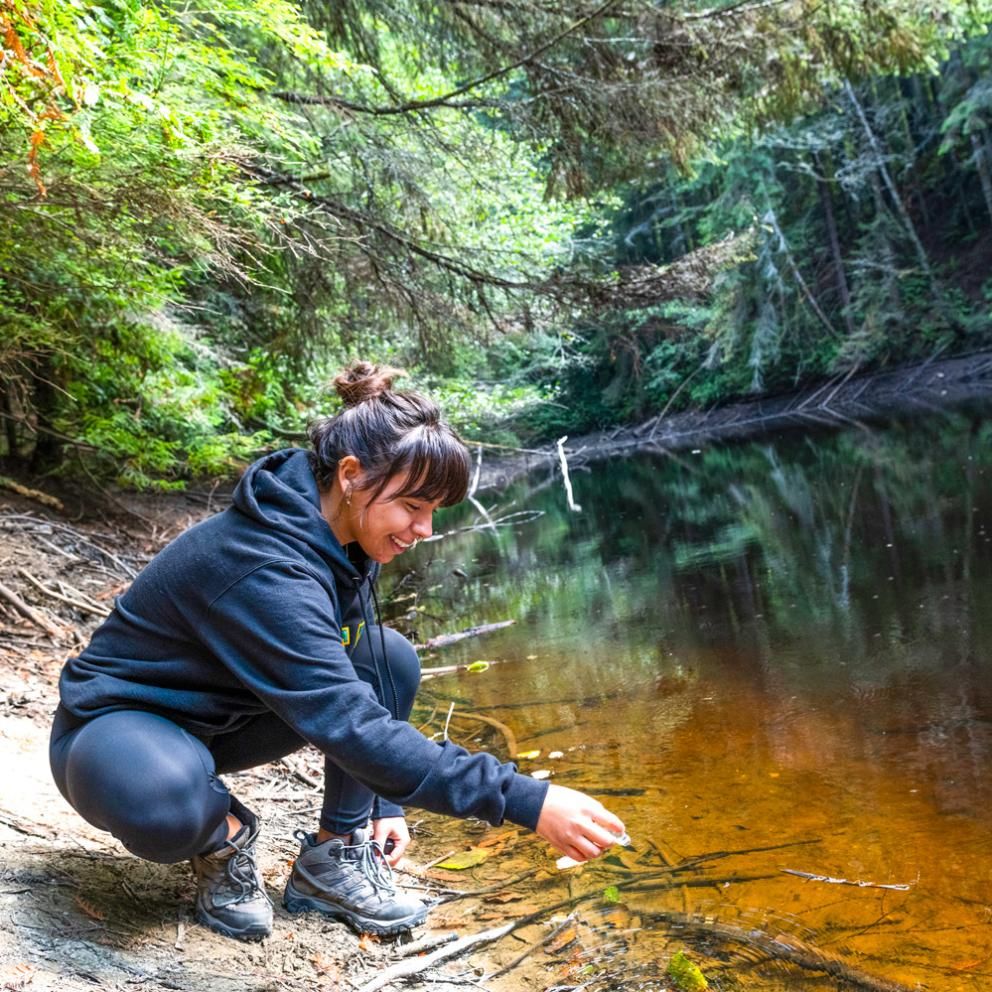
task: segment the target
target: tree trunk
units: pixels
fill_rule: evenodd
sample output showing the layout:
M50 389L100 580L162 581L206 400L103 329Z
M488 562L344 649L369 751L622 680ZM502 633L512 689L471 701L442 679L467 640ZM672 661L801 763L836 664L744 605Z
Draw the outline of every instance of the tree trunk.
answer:
M57 410L57 389L54 382L55 370L47 358L42 358L33 371L34 389L33 403L36 421L36 436L34 448L31 454L30 464L32 472L40 472L48 470L58 465L61 458L61 444L52 430Z
M770 205L762 221L771 226L777 238L779 249L784 255L789 268L804 298L814 313L832 337L836 338L840 337L813 294L801 273L795 261L789 245L779 225L773 208Z
M816 175L816 181L824 214L836 283L844 321L848 335L854 334L854 327L850 309L850 294L844 266L829 182L823 170L823 165L819 156L814 154L814 164Z
M989 149L984 134L973 131L970 136L972 147L974 151L974 161L980 180L987 211L992 222L992 171L989 164Z
M897 252L888 235L887 231L880 229L882 243L881 251L885 284L890 306L896 311L901 310L902 304L899 284L897 276ZM880 218L889 213L882 188L881 181L876 170L872 170L870 174L873 197L876 213Z
M944 316L948 317L942 293L931 265L928 256L911 217L899 192L884 159L883 149L850 82L845 81L844 86L845 92L863 129L870 149L874 157L877 170L880 175L898 216L905 229L916 254L919 266L926 276L932 288L935 302Z
M17 423L13 393L13 383L8 380L3 386L2 390L0 408L3 417L4 435L6 442L6 458L10 464L16 463L19 459Z

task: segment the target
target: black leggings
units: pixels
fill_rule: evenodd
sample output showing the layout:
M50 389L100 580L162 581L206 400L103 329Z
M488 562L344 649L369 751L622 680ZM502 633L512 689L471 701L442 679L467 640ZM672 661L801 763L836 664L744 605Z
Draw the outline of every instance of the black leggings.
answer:
M121 710L82 721L60 706L56 713L49 750L53 776L64 798L90 823L113 834L131 852L147 860L169 864L221 848L227 836L226 814L244 809L216 776L265 764L302 748L306 742L273 713L261 714L234 732L199 738L166 718L145 711ZM353 648L351 660L359 677L375 687L378 698L397 719L408 720L420 679L419 661L411 642L390 628L382 628L391 676L381 677L380 627L372 626ZM325 758L324 795L320 826L335 833L348 833L367 824L375 794Z

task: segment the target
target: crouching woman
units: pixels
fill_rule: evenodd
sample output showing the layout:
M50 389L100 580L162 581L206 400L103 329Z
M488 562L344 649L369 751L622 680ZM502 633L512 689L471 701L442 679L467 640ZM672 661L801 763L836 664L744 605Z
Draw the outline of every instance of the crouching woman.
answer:
M420 674L413 645L378 622L374 584L381 567L431 533L433 511L465 498L470 463L465 449L428 398L391 388L396 371L357 362L335 380L345 408L310 428L311 450L288 449L266 456L250 467L234 492L233 506L182 533L144 568L84 650L64 665L51 742L53 776L64 797L88 822L114 835L132 854L159 863L191 860L197 879L196 918L226 936L257 940L271 932L272 908L254 861L259 821L218 776L270 762L312 743L325 757L323 804L317 832L296 831L301 849L284 891L288 911L317 909L362 931L392 935L424 921L426 906L393 886L390 870L410 843L402 806L530 827L562 852L581 862L601 854L624 828L598 801L572 790L536 781L489 755L429 741L408 723Z

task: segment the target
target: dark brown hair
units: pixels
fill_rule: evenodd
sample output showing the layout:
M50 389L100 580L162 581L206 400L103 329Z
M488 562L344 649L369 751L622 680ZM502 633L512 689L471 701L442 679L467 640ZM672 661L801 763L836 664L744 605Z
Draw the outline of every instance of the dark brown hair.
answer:
M359 361L344 369L332 382L345 407L335 416L320 419L310 425L307 433L313 447L310 454L311 466L320 488L325 491L331 488L339 460L350 454L357 458L365 474L362 489L371 490L370 500L376 500L393 477L404 477L406 481L401 491L393 496L440 502L440 506L450 506L462 501L467 493L470 468L468 451L430 399L416 392L392 390L393 380L404 373L400 370Z

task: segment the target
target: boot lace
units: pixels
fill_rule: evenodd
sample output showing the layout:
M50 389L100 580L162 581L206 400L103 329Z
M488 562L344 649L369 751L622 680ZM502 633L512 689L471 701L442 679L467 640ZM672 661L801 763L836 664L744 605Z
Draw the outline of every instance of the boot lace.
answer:
M234 849L225 866L225 873L229 889L233 897L233 903L248 901L257 894L271 902L263 886L254 856L254 851L246 848L238 848L231 844Z
M375 888L384 890L391 895L395 893L395 887L392 875L392 870L378 842L373 840L369 840L359 845L351 845L350 849L357 853L356 859L359 869L365 877L370 880Z

